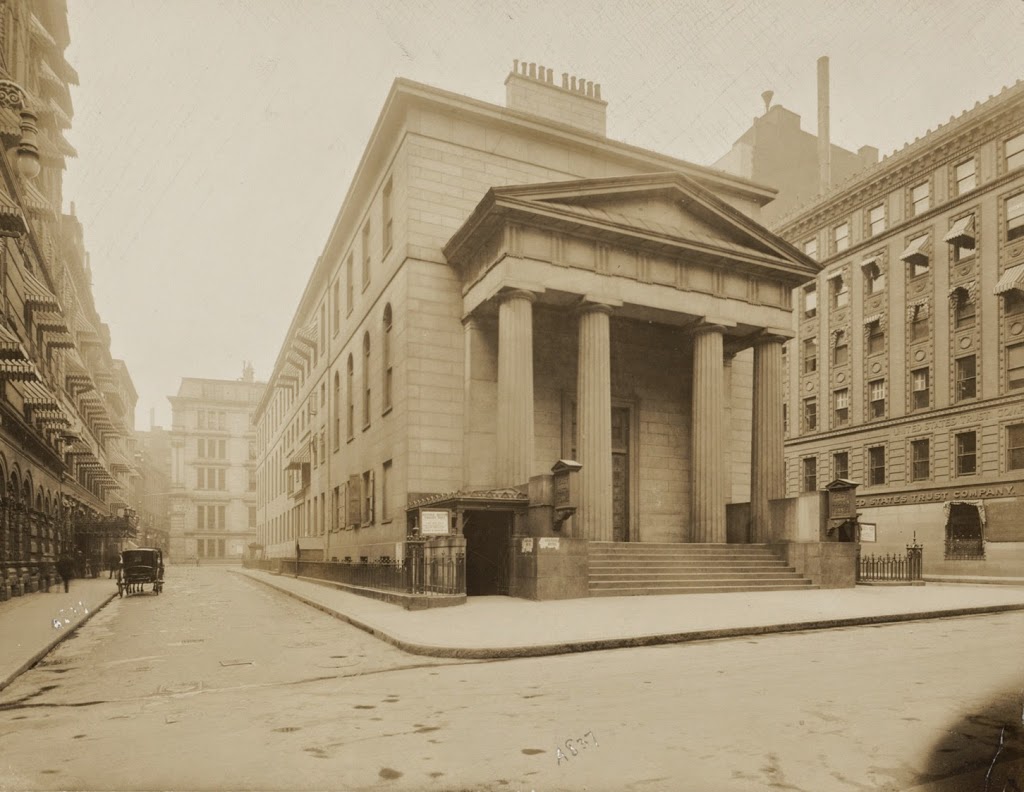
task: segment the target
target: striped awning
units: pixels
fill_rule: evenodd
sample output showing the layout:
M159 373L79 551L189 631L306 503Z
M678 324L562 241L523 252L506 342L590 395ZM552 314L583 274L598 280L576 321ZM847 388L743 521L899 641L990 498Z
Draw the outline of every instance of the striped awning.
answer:
M0 359L11 360L9 359L23 360L27 360L28 356L23 347L19 338L9 329L2 323L0 323Z
M21 185L23 202L26 208L32 211L42 214L55 214L54 207L46 197L30 182L22 180Z
M17 110L7 107L0 107L0 138L9 145L17 144L21 138L21 119L20 114Z
M867 325L877 321L880 321L883 315L879 313L868 316L863 319L863 324Z
M30 13L30 32L33 38L40 42L43 45L59 49L55 40L43 24L35 14Z
M901 260L908 262L923 258L927 259L930 246L930 235L924 234L911 240L908 246L900 256Z
M0 360L0 379L20 381L37 381L40 379L32 363L26 360Z
M295 469L301 469L302 466L311 464L311 451L308 444L304 444L302 448L293 454L285 468L286 470Z
M8 196L4 191L0 190L0 237L8 237L19 238L24 236L28 230L26 221L20 209Z
M61 88L65 88L65 83L56 73L45 59L39 60L39 76L41 80L50 84Z
M30 308L47 311L60 311L61 307L55 295L37 278L30 272L22 269L22 276L25 287L24 304Z
M80 439L73 442L69 448L65 449L65 453L68 454L78 456L95 456L93 451L89 445Z
M58 125L63 129L67 129L71 127L72 123L71 119L65 110L52 96L47 103L47 108L53 115Z
M72 146L62 134L57 133L54 140L55 146L62 155L68 157L77 158L78 154L77 150Z
M23 399L26 404L36 407L56 409L59 405L58 400L42 382L27 382L23 388Z
M44 333L47 337L45 342L48 349L72 349L76 347L75 341L69 333L60 332L62 333Z
M62 314L49 310L33 315L33 323L38 330L50 332L58 332L67 334L69 330L66 318Z
M315 317L311 322L299 329L296 333L295 340L300 342L312 348L317 347L317 343L319 328L318 329L319 321Z
M944 238L945 242L969 247L973 247L975 243L974 218L974 214L970 214L957 220Z
M1024 264L1020 264L1006 270L1000 278L994 289L994 294L998 295L1014 289L1024 291Z

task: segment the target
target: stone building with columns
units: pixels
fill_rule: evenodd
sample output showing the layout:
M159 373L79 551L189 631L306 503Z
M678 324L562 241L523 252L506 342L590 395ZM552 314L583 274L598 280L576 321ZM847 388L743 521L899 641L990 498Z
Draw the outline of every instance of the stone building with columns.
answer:
M768 503L783 496L782 345L790 331L792 289L817 276L817 263L758 224L758 213L774 194L768 187L609 139L600 86L519 62L507 77L504 108L405 80L396 80L285 339L257 410L257 539L271 556L360 562L402 558L408 535L433 532L436 513L447 514L437 541L466 554L468 593L509 593L540 598L586 595L593 547L763 544L772 538ZM558 463L572 474L551 476Z

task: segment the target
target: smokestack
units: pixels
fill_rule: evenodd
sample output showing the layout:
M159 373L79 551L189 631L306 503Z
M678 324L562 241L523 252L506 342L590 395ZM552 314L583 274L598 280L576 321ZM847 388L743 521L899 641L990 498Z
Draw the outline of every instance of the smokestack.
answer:
M830 108L829 81L829 60L828 56L821 56L817 62L818 104L818 136L819 194L824 194L829 189L831 178Z

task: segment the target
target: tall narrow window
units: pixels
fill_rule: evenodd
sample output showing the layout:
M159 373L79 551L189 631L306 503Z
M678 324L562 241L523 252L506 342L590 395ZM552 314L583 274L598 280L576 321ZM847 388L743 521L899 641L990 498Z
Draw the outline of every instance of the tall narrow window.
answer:
M885 446L876 446L868 449L869 485L879 485L884 484L886 479L885 470Z
M1007 452L1007 470L1019 470L1024 469L1024 423L1006 426Z
M972 355L956 359L955 365L956 387L956 401L960 401L976 398L976 357Z
M927 181L912 188L911 193L912 215L916 216L921 214L930 208L930 185Z
M922 303L911 307L909 311L910 315L910 339L912 343L926 340L928 337L928 312L926 306Z
M817 238L805 241L803 248L805 255L816 260L818 252L817 249Z
M841 273L832 276L829 280L833 309L839 309L848 305L849 301L849 291L847 282Z
M846 388L836 390L833 394L834 408L834 417L833 426L838 427L845 426L849 421L849 390Z
M954 307L954 321L955 329L960 330L973 327L976 321L976 308L974 303L966 289L958 289L953 293Z
M833 360L833 364L837 366L843 365L847 363L849 358L849 350L847 333L841 329L834 332Z
M808 338L803 341L803 374L814 373L817 369L817 359L818 343L817 338Z
M392 519L390 503L391 480L392 474L392 460L388 460L383 463L382 470L381 507L381 518L382 522L387 522Z
M326 302L322 302L320 306L319 317L319 350L320 354L326 356L327 352L326 342L327 336L327 323Z
M393 321L391 304L387 304L385 308L383 318L382 346L383 364L382 401L382 408L385 413L392 408L392 392L393 374L392 351L392 333Z
M849 479L849 457L848 452L837 452L833 453L833 464L834 478L841 479Z
M804 416L804 427L805 431L813 431L817 429L817 399L812 397L803 400Z
M927 439L920 439L911 441L911 453L912 457L911 478L914 481L918 481L927 480L930 476L930 441Z
M816 316L817 294L816 284L810 284L804 288L803 292L804 310L804 317L809 318Z
M370 223L368 220L362 231L362 290L365 291L369 284L371 279L371 270Z
M1006 238L1008 242L1024 236L1024 193L1022 193L1011 197L1006 200Z
M1020 134L1010 139L1005 142L1005 152L1007 171L1013 170L1024 165L1024 134Z
M833 228L834 246L837 253L845 251L849 248L850 240L850 226L849 222L845 222Z
M883 232L886 227L886 222L885 207L883 203L870 209L868 214L870 235L874 236Z
M817 461L816 457L807 457L802 460L803 468L803 474L802 491L807 492L813 492L817 490Z
M881 326L881 320L873 320L867 324L867 353L871 355L883 352L885 347L885 333Z
M1016 390L1024 388L1024 343L1017 343L1006 347L1006 384L1007 390Z
M393 233L392 178L389 178L383 189L382 200L382 251L385 256L392 247L393 240L392 231Z
M955 172L956 194L960 195L972 190L976 187L976 160L972 158L955 166Z
M886 383L884 379L880 379L869 382L869 419L885 418L887 392L886 387Z
M340 327L340 279L336 279L333 283L332 290L332 334L338 334Z
M865 290L868 295L879 293L885 288L885 277L880 266L876 260L869 260L862 265L862 270L864 274L865 284Z
M371 413L370 407L371 395L370 372L370 354L371 350L369 333L365 332L363 339L363 377L364 389L363 412L363 430L369 427L371 421L370 417Z
M333 395L334 405L334 438L333 447L336 452L340 448L341 428L341 413L340 372L335 371L334 378L334 391Z
M354 363L353 356L350 354L347 361L347 380L346 384L347 414L347 437L350 441L354 436Z
M955 434L956 460L956 471L957 475L970 475L976 473L977 462L976 455L977 436L974 431Z
M930 395L929 368L922 368L911 371L912 401L912 408L915 410L927 409L930 405Z
M346 261L345 267L346 275L346 315L351 314L354 304L354 253L350 253Z
M1010 316L1024 313L1024 292L1018 289L1014 288L1003 293L1003 306L1005 315Z

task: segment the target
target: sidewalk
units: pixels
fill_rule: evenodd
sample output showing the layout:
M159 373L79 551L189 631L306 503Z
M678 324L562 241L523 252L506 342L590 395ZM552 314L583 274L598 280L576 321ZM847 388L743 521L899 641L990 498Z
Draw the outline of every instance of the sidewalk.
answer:
M71 581L69 593L64 593L62 584L52 586L49 593L34 593L0 602L0 691L18 676L37 662L62 640L66 638L117 594L116 582L105 577L94 579L76 579ZM59 628L55 626L56 619L61 624Z
M466 605L415 612L306 580L254 570L238 569L235 574L246 575L366 631L410 653L442 657L479 658L525 657L781 632L907 621L1024 609L1024 586L960 585L931 584L911 587L857 587L852 589L592 598L542 602L499 596L470 598Z

